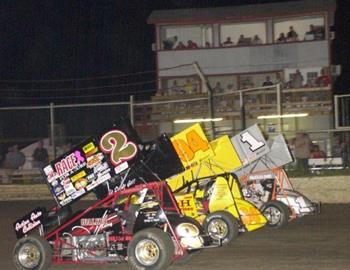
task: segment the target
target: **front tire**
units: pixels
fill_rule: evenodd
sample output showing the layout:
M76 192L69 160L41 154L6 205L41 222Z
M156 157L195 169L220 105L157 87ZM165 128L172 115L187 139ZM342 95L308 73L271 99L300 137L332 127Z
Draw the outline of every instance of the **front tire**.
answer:
M225 211L218 211L208 215L204 221L203 226L205 230L214 241L220 241L225 246L238 237L239 230L239 226L237 220L229 213Z
M142 230L135 234L129 243L127 251L128 256L128 260L130 264L134 269L141 270L157 270L166 269L171 263L173 257L175 253L175 247L170 236L163 231L157 228L148 228L143 230Z
M48 242L44 239L38 235L32 235L23 238L17 241L13 253L13 261L16 269L21 270L45 270L49 268L51 264L52 260L52 250Z
M279 201L270 201L263 205L261 210L265 217L267 218L268 222L268 226L275 228L279 228L286 225L288 222L290 214L290 209L283 203Z

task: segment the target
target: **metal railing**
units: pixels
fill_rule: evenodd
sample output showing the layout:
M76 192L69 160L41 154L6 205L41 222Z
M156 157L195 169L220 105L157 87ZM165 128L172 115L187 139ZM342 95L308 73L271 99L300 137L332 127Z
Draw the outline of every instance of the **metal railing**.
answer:
M16 144L25 151L26 156L30 163L31 156L33 150L37 141L44 139L51 159L63 153L73 145L90 136L96 136L112 125L120 115L128 115L137 131L144 140L150 140L165 132L173 134L192 124L175 124L173 120L204 118L223 118L214 124L203 123L203 127L207 132L210 139L225 134L232 135L254 123L258 123L265 133L272 136L276 133L283 132L288 139L292 139L298 131L308 132L315 143L319 143L321 147L328 155L332 155L333 137L340 135L348 150L349 131L345 129L341 130L333 129L333 121L331 92L330 88L281 89L279 85L221 93L207 93L177 96L155 96L149 101L137 101L131 96L129 101L125 102L94 103L57 105L52 103L46 106L33 106L0 108L1 162L5 157L7 149ZM308 112L308 116L302 119L294 118L289 119L279 118L269 120L257 118L263 115L279 115L297 113L302 111ZM327 121L327 126L322 126L318 128L314 125L306 126L301 123L311 118L310 122ZM23 168L32 169L29 163Z

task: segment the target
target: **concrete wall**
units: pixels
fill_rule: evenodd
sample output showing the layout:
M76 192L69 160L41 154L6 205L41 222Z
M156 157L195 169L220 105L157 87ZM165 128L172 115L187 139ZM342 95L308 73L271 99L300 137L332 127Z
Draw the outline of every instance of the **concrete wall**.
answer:
M293 185L295 189L303 194L313 201L319 201L323 203L350 203L350 176L334 176L332 177L323 177L301 178L297 178L291 179ZM0 185L0 201L9 200L53 200L53 199L46 185L36 184L38 185ZM83 199L94 199L93 195L89 194Z

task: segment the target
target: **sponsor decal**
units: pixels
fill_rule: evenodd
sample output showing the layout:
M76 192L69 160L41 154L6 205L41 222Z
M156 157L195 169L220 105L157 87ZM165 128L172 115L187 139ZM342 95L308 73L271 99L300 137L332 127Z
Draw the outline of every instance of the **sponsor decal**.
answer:
M103 154L101 153L97 153L99 154L93 155L87 158L87 168L92 168L100 164L101 164L101 163L103 159Z
M71 177L71 180L73 183L78 180L86 176L86 172L83 170Z
M36 208L26 216L19 220L14 223L14 227L17 237L21 237L28 233L30 231L39 226L44 216L45 209L41 208Z
M80 220L81 226L106 226L108 225L108 221L107 217L102 217L104 218L84 218Z
M87 154L91 152L95 152L97 149L94 143L92 142L89 143L82 148L84 153Z

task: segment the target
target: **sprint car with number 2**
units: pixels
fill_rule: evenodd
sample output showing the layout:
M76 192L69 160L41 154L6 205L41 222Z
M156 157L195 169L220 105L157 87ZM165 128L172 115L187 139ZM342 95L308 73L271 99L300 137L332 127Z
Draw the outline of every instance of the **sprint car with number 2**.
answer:
M203 248L220 246L220 242L215 242L205 234L201 226L196 220L182 215L167 183L163 181L151 182L145 172L135 168L148 163L147 169L153 166L151 160L156 161L160 157L154 154L157 149L171 145L163 135L156 144L145 145L142 152L136 142L130 141L124 130L114 129L107 132L98 140L91 138L78 145L43 168L43 173L57 205L49 210L39 207L31 211L26 215L14 222L14 229L18 240L14 248L13 257L14 264L17 269L47 270L51 264L82 264L127 262L135 269L157 270L166 268L172 263L190 257L194 252ZM92 202L89 207L73 211L74 203L90 192L94 192L99 200ZM181 166L174 166L161 177L167 177L172 174L174 169L181 170Z

